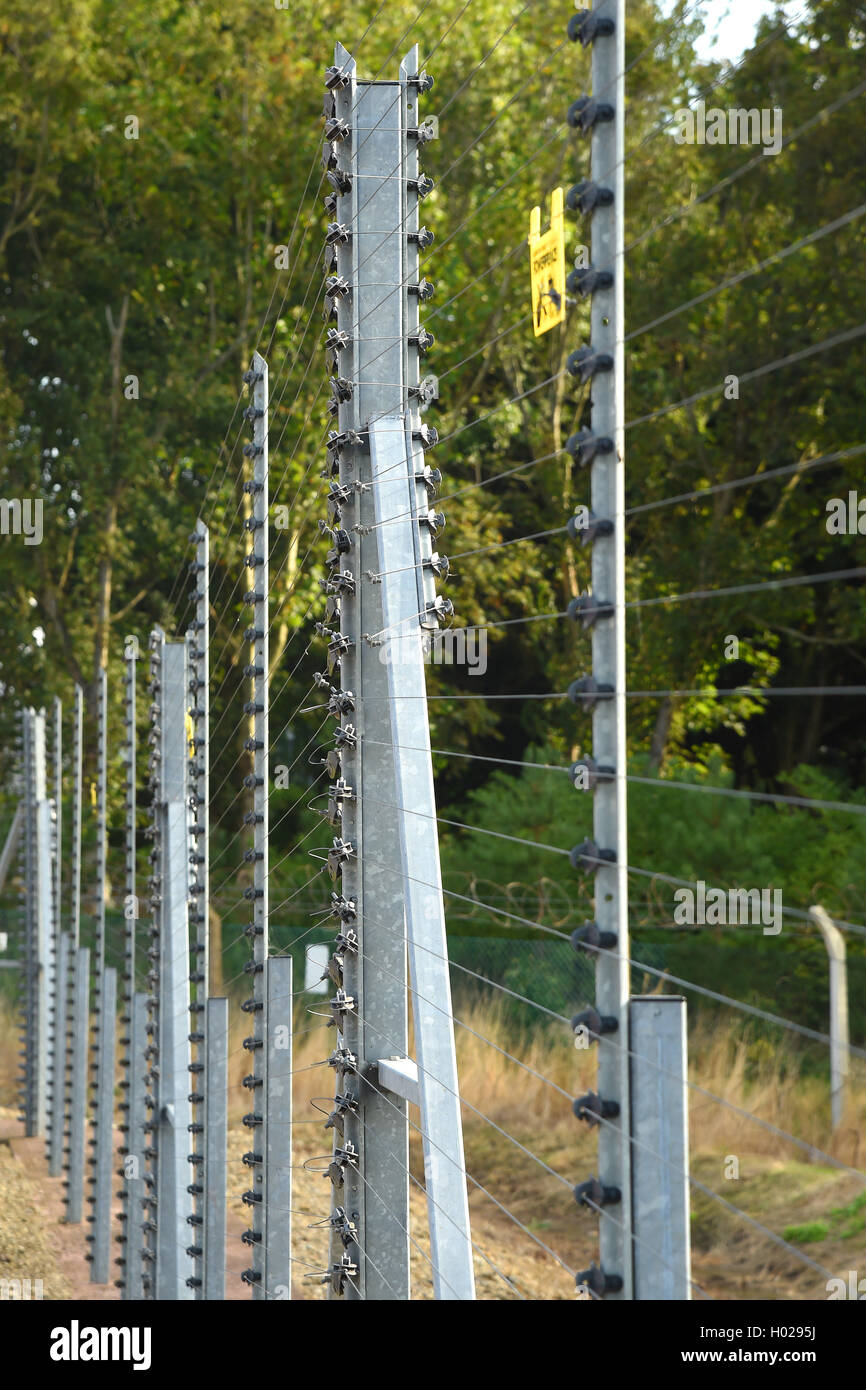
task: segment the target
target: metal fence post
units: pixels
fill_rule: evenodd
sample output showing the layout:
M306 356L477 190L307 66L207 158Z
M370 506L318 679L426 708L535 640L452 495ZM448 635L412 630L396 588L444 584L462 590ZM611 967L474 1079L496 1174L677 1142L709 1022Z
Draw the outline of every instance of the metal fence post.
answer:
M191 1127L191 1147L198 1171L195 1185L204 1189L194 1197L194 1211L189 1219L192 1231L195 1269L192 1280L196 1298L206 1298L207 1256L210 1220L217 1213L207 1197L209 1185L207 1162L208 1107L210 1096L207 1035L209 980L209 846L209 532L200 521L194 534L196 557L189 567L195 578L196 616L187 635L191 725L190 804L190 846L189 923L194 939L192 945L194 958L190 975L193 997L190 1004L191 1094L196 1096Z
M129 1006L130 1016L128 1052L127 1129L127 1141L122 1151L125 1200L124 1235L120 1260L122 1274L121 1283L124 1300L138 1300L144 1299L142 1246L139 1238L142 1206L146 1193L144 1178L146 1163L144 1152L147 1145L145 1094L146 1089L147 995L136 991Z
M66 1127L66 1004L67 973L61 960L62 934L61 858L62 854L62 704L57 696L53 701L53 810L51 848L52 868L52 915L51 951L52 967L51 1050L51 1095L49 1141L49 1171L52 1177L61 1174Z
M75 722L73 761L73 796L71 918L70 926L73 948L77 949L80 943L81 875L83 795L83 740L84 694L80 685L76 685L74 710Z
M270 956L266 961L265 1062L264 1112L266 1117L263 1154L265 1177L263 1228L264 1235L262 1281L265 1297L271 1299L289 1299L291 1295L292 1109L293 962L290 956Z
M633 1211L634 1273L633 1297L637 1300L682 1301L690 1299L691 1287L687 1062L686 999L668 994L633 997L630 1002L632 1129L635 1139L631 1156Z
M377 656L387 657L390 726L394 751L395 783L417 1060L417 1093L421 1111L435 1297L471 1300L475 1295L460 1104L438 842L424 664L425 643L438 625L438 613L450 613L450 603L435 596L439 557L434 557L422 443L426 434L420 417L420 365L425 331L419 326L419 297L408 288L418 282L419 196L418 140L409 141L408 128L416 126L418 52L415 48L401 66L402 117L406 181L394 184L400 197L391 248L394 277L404 284L395 300L393 363L404 386L398 407L369 419L370 445L383 632L372 639ZM387 191L386 181L372 194L367 180L364 201ZM379 226L392 226L388 211ZM359 339L368 335L367 324L359 328ZM378 815L374 802L366 814Z
M55 992L53 1075L54 1098L54 1110L51 1135L51 1151L49 1163L49 1172L52 1177L60 1176L63 1170L64 1150L68 1132L67 1083L68 1073L69 1001L71 942L68 933L62 932L57 943L57 954Z
M185 641L163 643L160 682L161 822L162 890L159 972L160 992L158 1110L158 1198L156 1296L160 1301L192 1299L193 1264L187 1243L190 1237L187 1217L193 1214L192 1197L199 1183L189 1159L189 1129L192 1114L189 1092L190 1051L189 1032L188 834L187 768L189 759L186 720L188 682Z
M137 845L137 784L136 687L138 640L134 635L126 638L124 652L124 704L126 783L125 810L125 870L124 917L126 928L121 1021L126 1031L121 1041L123 1078L120 1084L124 1097L119 1106L123 1119L119 1127L124 1140L120 1153L125 1162L119 1172L122 1182L119 1194L121 1204L120 1231L116 1239L120 1252L115 1262L121 1268L121 1277L115 1282L123 1291L123 1298L138 1298L142 1296L140 1277L140 1249L135 1228L143 1192L138 1170L143 1161L143 1135L134 1138L135 1117L133 1111L142 1082L135 1069L142 1065L145 1044L143 1040L144 1021L141 1020L140 1054L136 1053L135 1023L137 926L139 915L136 863ZM136 1286L138 1292L130 1293L130 1282ZM131 1167L127 1161L131 1156L135 1161Z
M809 908L810 916L819 928L828 954L830 995L829 1002L830 1025L831 1121L834 1131L842 1123L847 1103L850 1050L849 1037L846 940L823 907L816 905Z
M207 1127L205 1138L205 1172L207 1178L205 1200L206 1252L204 1297L209 1301L225 1301L226 1231L228 1053L229 1021L228 999L209 997L207 1003L206 1037Z
M94 1027L93 1091L94 1119L92 1145L91 1194L87 1200L91 1208L92 1237L91 1282L107 1282L107 1255L111 1217L111 1170L113 1150L114 1042L116 1019L116 990L110 1013L104 1002L108 822L107 781L108 737L108 698L106 669L100 669L97 690L97 774L95 938L93 964L94 992L93 1005ZM111 1073L104 1072L103 1060L110 1055L112 1065ZM105 1036L110 1033L110 1054Z
M253 1148L245 1157L251 1173L251 1186L242 1199L251 1209L251 1227L241 1238L251 1249L251 1265L241 1276L252 1288L252 1299L264 1299L269 1295L264 1283L266 1235L265 1224L267 1175L263 1160L268 1148L265 1079L265 964L268 954L268 857L269 732L268 687L269 663L269 540L268 429L269 413L268 366L257 351L244 378L249 388L250 404L245 413L252 426L252 443L247 448L253 459L252 478L243 484L251 499L247 523L250 539L245 562L251 573L252 587L243 597L252 614L252 625L244 635L251 645L252 661L244 670L251 683L250 701L244 711L252 716L253 734L245 741L245 750L252 755L252 772L244 781L252 790L253 850L245 852L245 861L253 863L252 886L245 889L244 898L251 903L252 921L245 930L252 946L252 958L243 968L251 977L252 996L241 1007L252 1016L252 1031L243 1043L251 1055L251 1069L243 1084L249 1089L253 1107L244 1121L252 1132Z
M107 1284L110 1276L113 1140L115 1065L115 1028L117 993L117 970L113 967L105 967L102 972L99 1060L96 1124L99 1141L96 1148L96 1162L94 1178L94 1210L92 1250L88 1257L91 1262L91 1282Z
M326 343L336 428L330 432L325 477L329 479L329 540L326 618L340 623L338 632L328 631L328 675L322 678L336 720L332 822L337 830L328 859L329 873L340 889L331 898L340 933L330 969L341 993L334 1001L339 1043L332 1057L337 1079L333 1124L331 1297L404 1300L409 1297L408 1129L405 1100L362 1083L360 1078L382 1058L406 1053L408 1038L403 884L386 666L360 635L383 628L381 590L362 576L379 570L367 421L394 408L402 394L393 384L402 380L402 333L401 178L381 178L402 167L405 157L402 83L357 81L355 60L337 43L333 67L326 73L325 161L331 189L326 206L333 218L327 236L330 275L325 286L325 318L331 325ZM364 849L364 827L375 827L368 856ZM343 1222L354 1219L357 1241Z
M150 801L149 824L144 836L151 841L150 859L151 871L148 877L148 903L149 909L147 993L145 1100L146 1168L144 1173L141 1221L143 1270L142 1285L144 1296L151 1299L157 1298L157 1237L159 1222L158 1198L159 1178L159 1110L161 985L160 974L163 887L162 852L163 837L160 812L162 777L162 696L164 633L158 626L152 631L149 641L149 692L151 696L148 771L148 789Z
M569 373L592 385L590 428L575 436L574 456L579 466L591 461L591 515L602 523L593 534L590 593L574 598L568 615L592 633L592 683L581 682L581 699L592 712L592 753L596 766L607 771L594 785L593 837L572 850L573 867L594 874L595 922L584 929L585 942L596 958L595 1007L574 1021L598 1047L598 1091L607 1121L599 1130L599 1176L606 1195L599 1212L600 1266L577 1277L601 1297L632 1298L632 1216L629 1131L629 956L626 797L624 466L624 313L623 268L624 224L625 6L622 0L595 0L591 13L572 15L568 36L591 47L592 90L598 99L577 101L569 112L569 123L591 136L591 182L571 189L567 204L591 216L591 266L600 273L591 295L590 343L568 358Z
M33 716L33 756L35 799L35 992L36 1018L36 1132L45 1138L48 1134L52 1023L53 972L51 955L52 937L53 873L51 857L52 831L51 803L46 799L45 732L45 711L40 711Z
M22 1063L20 1078L21 1117L28 1137L38 1133L37 1078L38 1026L38 962L36 940L37 907L36 856L36 799L34 757L34 711L28 708L21 712L21 731L24 817L21 837L22 893L21 923L23 971L23 995L20 1008L21 1020L20 1036Z
M73 1028L71 1063L71 1081L68 1178L67 1187L66 1222L74 1224L80 1222L82 1218L85 1161L85 1146L88 1102L88 1080L90 1005L90 949L79 946L73 953L74 1000L72 1012Z

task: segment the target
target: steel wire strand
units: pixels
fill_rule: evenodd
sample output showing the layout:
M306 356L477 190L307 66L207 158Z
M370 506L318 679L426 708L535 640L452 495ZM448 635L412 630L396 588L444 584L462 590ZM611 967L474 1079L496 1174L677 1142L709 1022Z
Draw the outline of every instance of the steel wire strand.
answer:
M763 167L764 157L760 154L753 157L696 198L683 205L652 225L624 247L622 254L624 256L651 236L670 225L734 182L745 173L757 166ZM856 99L866 91L866 81L846 92L808 119L782 140L780 152L785 149L796 139L824 119L834 114L850 101Z
M491 1193L470 1174L466 1171L466 1177L506 1215L547 1254L552 1258L571 1276L576 1279L576 1273L560 1256L542 1241ZM526 1149L512 1136L507 1134L507 1132L500 1130L499 1132L508 1138L530 1156L534 1158L536 1162L547 1168L547 1171L557 1178L573 1192L573 1186L568 1180L563 1178L553 1170L543 1163L543 1161ZM403 1113L385 1093L385 1092L375 1085L365 1077L360 1078L397 1110L402 1115ZM427 1142L443 1153L447 1153L436 1142L409 1118L408 1123L418 1130L422 1137L426 1138ZM475 1109L463 1097L459 1096L457 1097L462 1104L466 1104L470 1109ZM496 1129L500 1128L495 1123L487 1117L481 1116ZM656 1251L652 1251L663 1263L667 1263L662 1255ZM393 1039L385 1039L394 1047ZM437 1083L442 1085L441 1080ZM447 1091L450 1088L444 1087ZM446 1154L446 1156L451 1157L451 1155ZM636 1241L638 1237L633 1237ZM424 1070L422 1067L418 1070ZM475 1112L479 1114L482 1112Z
M862 323L838 333L818 343L739 375L740 383L756 380L783 367L791 365L866 335L866 323ZM694 393L676 402L671 403L626 422L622 428L626 430L661 417L724 390L725 383L723 382Z
M625 509L624 516L626 520L644 512L733 490L751 483L760 483L775 477L786 476L833 464L866 452L866 444L858 444L832 453L748 475L743 478L734 479L700 488Z
M464 1170L466 1178L487 1197L545 1252L549 1255L569 1274L574 1277L575 1271L568 1266L560 1257L533 1233L506 1207L485 1187L467 1171ZM387 1093L378 1086L367 1076L362 1076L358 1073L359 1079L395 1109L421 1136L433 1148L448 1158L453 1163L453 1156L433 1139L424 1129L404 1114L403 1110L397 1106ZM571 1190L572 1185L553 1170L547 1167L542 1160L528 1150L523 1149L525 1153L532 1158ZM499 1275L509 1283L508 1277L498 1271L484 1251L479 1248L470 1236L470 1243L475 1250L485 1258ZM503 1135L519 1147L524 1148L518 1141L504 1131L500 1130ZM494 1122L477 1111L476 1112L494 1128L498 1129ZM471 1109L475 1109L463 1097L457 1096L461 1103ZM386 1037L379 1028L379 1032L391 1046L397 1046L392 1039ZM457 1095L437 1079L437 1084L441 1086L452 1095ZM401 1161L392 1154L392 1158L399 1163ZM419 1182L418 1185L422 1191L426 1191ZM419 1071L424 1071L426 1075L426 1069L419 1067ZM433 1205L440 1209L434 1199ZM417 1181L410 1172L410 1177ZM410 1171L403 1165L405 1171ZM442 1213L448 1217L448 1213Z
M819 573L803 576L795 576L718 589L695 591L688 593L657 596L646 599L628 601L617 606L625 610L630 610L663 604L725 597L774 589L805 586L844 579L851 579L866 576L866 567L860 566L844 570ZM543 614L536 614L514 619L487 621L480 625L487 629L513 626L565 618L570 616L567 610ZM418 637L419 633L395 634L395 629L422 616L425 610L419 610L374 633L361 635L365 640L380 639L387 636L391 642L400 636Z
M315 833L321 829L318 825L314 825L298 840L293 848L279 863L282 863L303 844ZM268 917L284 906L302 891L309 887L310 883L306 882L274 908L269 910ZM227 916L247 900L242 893L240 898L235 901L227 908L223 910L221 916ZM234 873L224 881L223 887L235 877Z
M640 968L650 973L747 1013L790 1030L811 1040L830 1045L833 1041L830 1036L774 1014L678 977L667 971L661 971L640 962ZM531 841L483 828L432 816L428 813L396 807L368 796L364 799L408 815L413 815L499 838L531 848L544 850L569 857L571 851L536 841ZM629 865L625 865L626 872L658 878L692 888L693 884L687 881L674 879L667 875L656 873ZM846 1049L850 1055L866 1058L866 1049L848 1043ZM532 1001L524 1001L533 1003L535 1007L562 1021L569 1022L561 1016ZM586 860L600 868L606 867L606 861L594 858L587 853ZM386 867L384 861L372 860ZM426 885L435 889L437 885Z
M834 1167L866 1184L866 1173L842 1162L808 1141L804 1140L689 1079L664 1067L656 1060L645 1058L655 1070L689 1087L709 1099L730 1109L740 1117L750 1120L775 1136L793 1144L809 1154L811 1158L819 1158ZM570 1020L504 985L478 973L418 942L413 942L413 949L420 950L481 982L541 1011L570 1026ZM560 1086L550 1078L539 1072L451 1013L452 1021L571 1102L574 1094ZM571 944L571 937L555 928L493 908L474 899L466 899L485 908L493 915L505 916ZM613 949L586 944L583 949L597 957L603 956L616 957L638 970L651 969L632 957L624 957ZM699 988L691 983L678 981L665 971L652 972L662 979L685 985L689 988ZM447 1012L429 1000L422 1000L441 1012ZM628 1057L635 1058L639 1055L626 1046ZM378 926L399 935L379 921ZM612 1042L611 1038L605 1037L605 1042ZM620 1049L624 1046L615 1042Z
M840 802L813 798L792 796L781 793L766 793L677 781L673 779L644 777L627 773L623 780L630 783L688 791L695 791L760 802L786 804L801 808L825 811L835 811L866 815L866 803ZM571 766L557 764L546 764L433 748L410 747L364 737L363 743L389 748L507 766L571 774Z
M320 735L327 722L327 716L314 732L287 768L287 772L291 772L298 760L309 747ZM230 846L243 831L239 830L232 839L211 862L209 867L211 871L227 851ZM269 834L276 830L285 818L295 809L294 804L288 811L284 812L276 823L269 827ZM237 803L237 796L220 818L216 825L221 824L229 809ZM287 723L286 728L290 727Z
M756 264L725 278L714 287L694 297L626 334L620 341L625 344L663 324L689 309L694 307L735 286L775 264L779 263L798 251L819 241L828 235L846 226L866 214L866 203L862 203L848 212L802 237Z

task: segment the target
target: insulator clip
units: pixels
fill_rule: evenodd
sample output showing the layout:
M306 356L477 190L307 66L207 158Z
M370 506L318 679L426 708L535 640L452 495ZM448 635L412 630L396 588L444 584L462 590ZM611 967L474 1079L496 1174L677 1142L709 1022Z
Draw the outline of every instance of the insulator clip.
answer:
M570 17L567 28L568 38L573 42L580 41L583 47L589 47L597 37L612 35L615 30L615 22L612 18L599 16L588 10L581 10Z
M594 841L588 839L575 846L570 852L569 857L572 867L587 873L593 872L607 864L616 862L616 852L611 849L600 849Z
M604 1119L616 1119L620 1113L620 1107L617 1101L602 1099L597 1093L590 1091L575 1099L573 1103L573 1111L576 1118L586 1123L591 1127L597 1127Z
M601 1298L608 1293L620 1292L623 1287L623 1281L621 1276L614 1274L608 1274L593 1263L588 1270L578 1272L575 1276L575 1283L578 1291L585 1290L592 1296Z
M614 686L597 682L593 676L585 676L577 679L569 685L567 693L569 699L572 703L581 705L588 712L593 711L599 702L612 698L614 694Z
M617 933L600 929L595 921L591 921L574 930L571 936L571 943L575 951L586 951L594 954L600 949L611 949L616 947L618 939Z
M614 281L613 272L605 270L598 270L591 268L576 268L568 274L566 281L566 288L569 293L579 293L584 299L598 290L610 289L613 285Z
M576 1032L580 1029L585 1029L593 1042L599 1037L618 1031L618 1019L612 1015L600 1015L593 1006L585 1010L574 1015L571 1021L572 1031Z
M580 595L571 600L566 610L568 618L574 621L580 621L583 628L587 630L593 627L598 620L614 617L614 605L609 602L601 602L591 595Z
M407 293L418 296L417 297L423 302L431 298L435 291L435 287L433 283L424 278L417 284L410 284L407 288Z
M335 1187L342 1187L344 1183L344 1176L347 1168L357 1168L358 1152L351 1140L345 1142L343 1147L335 1147L332 1160L329 1164L326 1175Z
M577 433L570 436L566 441L565 448L580 468L592 463L598 453L608 453L614 451L614 441L610 437L596 435L588 428L581 428Z
M568 108L567 117L567 123L572 128L578 128L584 133L590 131L596 124L613 121L615 114L615 110L612 104L598 101L594 98L583 95Z
M569 374L580 379L581 384L589 383L598 373L612 371L614 366L614 357L608 353L598 352L590 346L583 346L569 355L566 364L566 368Z
M600 765L590 756L585 756L571 764L570 773L573 786L579 790L593 791L600 781L604 782L611 781L615 776L615 770L612 766Z
M326 141L333 143L341 142L347 139L351 132L351 127L348 121L343 118L334 116L325 122L324 130L324 134Z
M330 66L326 69L325 76L325 86L330 91L334 91L345 88L350 82L350 78L343 68L335 66Z
M592 543L600 536L606 536L612 534L614 530L614 524L612 520L605 518L598 518L584 507L576 509L576 513L567 519L566 530L569 538L573 540L579 540L582 546Z

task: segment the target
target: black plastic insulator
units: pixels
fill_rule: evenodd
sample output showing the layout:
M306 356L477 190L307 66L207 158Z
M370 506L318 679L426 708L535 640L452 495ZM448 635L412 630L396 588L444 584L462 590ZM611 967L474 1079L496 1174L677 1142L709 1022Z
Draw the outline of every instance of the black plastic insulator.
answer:
M614 202L614 191L588 180L582 180L570 188L565 195L565 204L568 209L586 215L592 213L596 207L609 206Z
M580 541L581 545L585 546L595 541L596 537L611 535L614 530L614 524L612 520L605 518L597 518L593 512L586 513L582 511L569 517L566 526L567 533L570 539Z
M586 951L594 954L599 950L614 948L617 944L618 936L615 932L600 930L596 921L591 921L574 930L571 936L571 944L576 951Z
M612 288L614 281L614 277L612 272L605 270L597 270L590 268L575 268L568 275L566 279L566 288L569 293L576 293L585 298L599 290Z
M567 117L567 122L570 127L579 129L584 133L588 132L598 123L608 122L614 120L615 112L613 105L605 102L599 102L594 98L584 95L579 98L568 108Z
M592 711L600 701L612 698L614 694L614 686L597 682L593 676L585 676L577 679L569 685L567 693L569 700L575 704L580 704L586 711Z
M579 41L584 47L588 47L599 37L612 35L615 30L615 22L613 18L600 16L589 10L580 10L571 16L567 28L568 38L573 42Z
M612 618L614 614L614 607L611 603L598 600L592 595L580 595L571 600L567 608L567 616L573 621L580 620L582 626L585 630L593 627L595 623L601 619Z
M603 1185L599 1179L594 1176L574 1187L574 1196L579 1206L586 1206L593 1209L620 1203L622 1195L620 1187Z
M573 1111L576 1118L585 1122L592 1127L598 1125L602 1120L618 1118L620 1112L619 1102L602 1099L597 1093L590 1091L575 1099L573 1103Z
M586 755L571 764L570 771L572 782L576 789L587 791L594 791L599 781L610 781L615 775L615 769L609 765L600 765L590 755Z
M616 863L616 852L611 849L600 849L593 840L586 839L572 849L569 855L570 862L572 867L587 873L594 872L606 863Z
M584 1288L597 1298L601 1298L608 1293L620 1292L623 1287L622 1277L616 1274L610 1274L605 1272L593 1263L589 1269L578 1272L575 1276L575 1284L579 1290Z
M618 1021L616 1017L611 1015L600 1015L596 1009L592 1006L573 1016L571 1022L572 1030L576 1032L580 1028L586 1028L593 1038L616 1032L618 1028Z
M590 346L583 346L570 354L566 362L566 368L569 374L580 379L581 384L586 384L596 375L602 372L612 371L614 366L614 357L608 353L599 352Z

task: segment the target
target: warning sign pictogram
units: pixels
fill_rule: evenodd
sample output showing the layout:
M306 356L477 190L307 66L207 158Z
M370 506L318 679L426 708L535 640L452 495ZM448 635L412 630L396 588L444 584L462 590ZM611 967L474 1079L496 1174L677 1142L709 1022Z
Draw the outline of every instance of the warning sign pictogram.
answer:
M560 186L551 193L551 220L549 229L542 234L540 230L541 209L537 206L531 211L529 241L533 326L536 337L565 320L565 272L563 190Z

